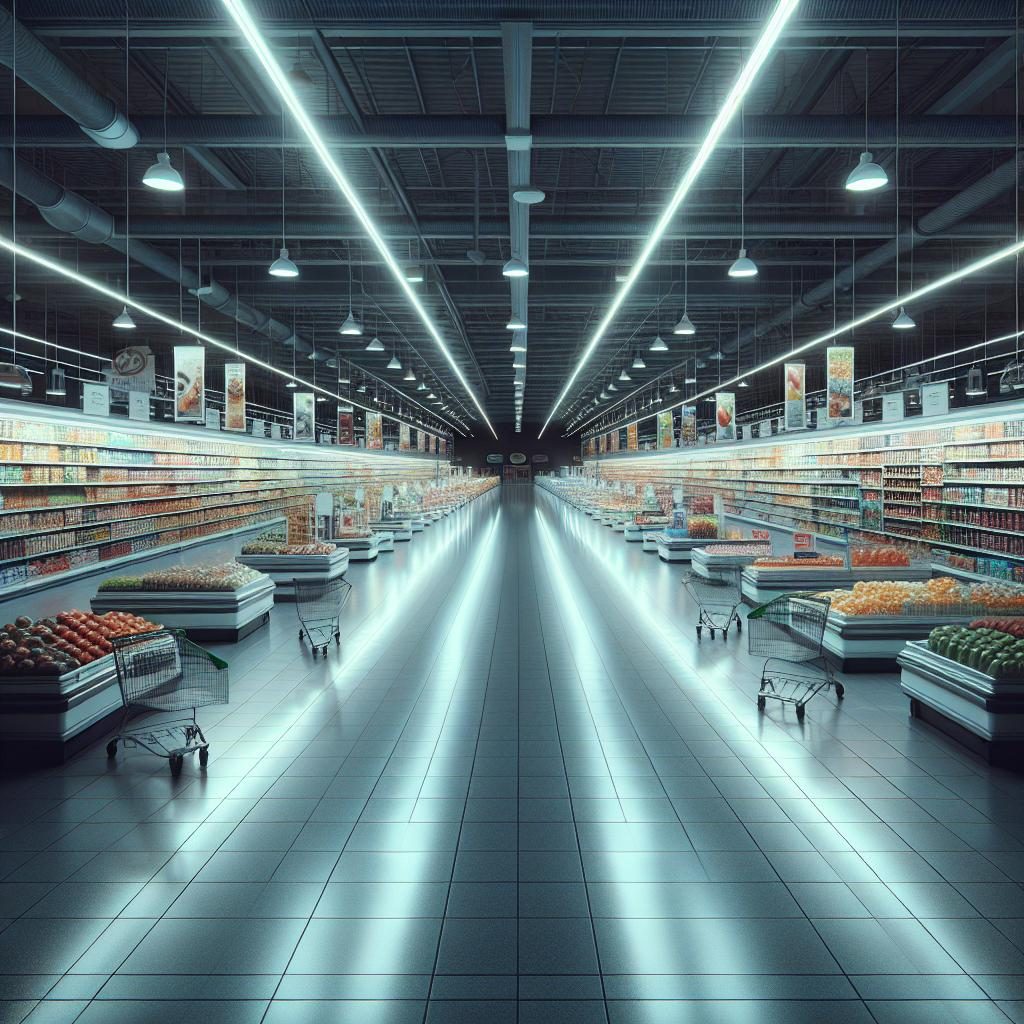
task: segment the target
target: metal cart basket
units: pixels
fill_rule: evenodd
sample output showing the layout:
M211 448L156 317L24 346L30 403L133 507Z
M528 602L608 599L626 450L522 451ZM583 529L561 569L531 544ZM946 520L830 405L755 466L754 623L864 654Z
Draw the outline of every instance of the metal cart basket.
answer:
M819 692L831 687L840 701L844 695L844 685L835 679L822 645L830 603L828 599L799 594L781 595L749 612L747 617L749 654L765 658L757 701L759 710L764 711L768 697L795 705L797 719L804 719L806 703Z
M340 649L340 619L341 613L351 594L352 586L345 580L340 578L328 581L294 581L297 614L300 622L299 640L308 639L314 655L321 654L325 658L332 638Z
M209 756L209 745L196 720L196 708L229 702L228 664L187 639L181 630L159 630L112 640L118 681L124 704L124 713L119 732L106 746L108 758L116 757L119 742L128 747L137 745L158 756L167 757L172 776L180 774L185 755L198 751L200 766L206 766ZM166 719L151 723L147 728L126 732L125 727L134 714L145 710L169 713L191 711L191 718Z
M707 578L693 572L686 573L682 581L689 597L698 605L698 615L696 626L696 634L699 640L705 627L709 630L711 639L715 638L716 631L721 631L723 640L727 639L730 627L734 624L738 633L742 632L742 621L738 611L741 600L739 571L723 570L717 578Z

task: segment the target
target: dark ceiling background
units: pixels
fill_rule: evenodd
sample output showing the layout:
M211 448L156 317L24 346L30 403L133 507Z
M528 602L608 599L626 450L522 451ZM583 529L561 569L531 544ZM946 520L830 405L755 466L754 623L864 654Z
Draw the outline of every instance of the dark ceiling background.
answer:
M529 178L547 194L528 216L529 279L520 296L529 320L524 420L541 424L616 288L615 269L631 263L774 5L763 0L676 2L386 2L252 3L283 64L307 76L304 99L402 261L427 268L420 293L500 433L513 421L509 283L499 272L515 238L506 134L510 127L530 131ZM1018 212L1020 12L1014 0L806 0L640 283L556 419L565 426L642 347L648 368L635 383L697 358L701 388L815 332L1014 239ZM0 139L8 148L0 182L12 185L11 140L18 159L17 239L123 287L126 214L133 260L131 292L168 314L184 317L288 369L315 346L319 383L335 381L337 361L401 385L383 366L396 349L478 434L471 404L307 147L282 122L279 104L218 3L168 0L129 3L127 86L125 6L105 0L19 0L18 21L88 89L126 113L142 140L128 151L101 148L25 81L0 72ZM1006 262L912 310L919 329L897 337L883 321L857 332L858 370L868 373L1007 331L1016 323L1014 266ZM19 265L19 324L53 332L105 354L118 347L108 302ZM107 242L90 241L42 218L39 199L59 197L68 189L113 218ZM164 75L167 79L167 146L188 187L178 196L155 194L140 179L164 141ZM887 190L858 198L842 186L864 144L866 103L868 144L891 178ZM231 294L220 312L200 305L177 281L177 267L211 276ZM286 238L302 277L291 283L265 273L280 244L283 176ZM725 273L739 246L742 204L748 249L761 268L754 281L732 282ZM778 400L778 374L763 374L743 396L741 410ZM350 302L368 325L362 342L337 335ZM670 335L683 306L684 264L695 339ZM174 332L147 324L137 333L161 352L178 340ZM284 406L287 395L267 375L260 398ZM671 350L657 355L646 350L659 328ZM12 27L8 18L0 44L10 67ZM527 44L511 57L509 21ZM388 350L375 356L363 349L376 332ZM487 256L480 267L465 258L475 245ZM299 349L284 342L294 324Z

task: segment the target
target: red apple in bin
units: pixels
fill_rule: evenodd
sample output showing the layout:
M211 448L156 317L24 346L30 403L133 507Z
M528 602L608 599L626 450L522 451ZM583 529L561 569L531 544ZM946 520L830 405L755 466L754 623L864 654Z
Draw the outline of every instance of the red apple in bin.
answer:
M728 428L731 422L732 417L730 412L725 407L720 407L717 411L717 421L719 426L723 429Z

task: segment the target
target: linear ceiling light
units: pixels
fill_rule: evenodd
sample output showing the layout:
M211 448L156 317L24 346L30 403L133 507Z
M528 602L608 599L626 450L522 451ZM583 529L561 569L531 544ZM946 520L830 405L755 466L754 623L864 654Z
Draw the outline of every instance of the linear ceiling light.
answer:
M149 306L77 271L62 262L56 261L0 234L0 248L104 296L124 304L126 311L129 307L180 332L187 334L201 342L227 352L232 356L284 378L293 385L298 385L340 401L352 401L318 385L310 382L247 353L206 333L164 314ZM444 419L445 424L464 436L464 432ZM371 411L368 406L360 406L363 410Z
M671 222L740 106L754 79L767 59L786 24L798 6L799 0L780 0L738 78L734 84L669 203L656 224L595 332L561 391L541 429L538 438L542 435L605 334L654 252Z
M910 292L878 307L801 344L767 360L757 366L709 388L671 407L675 408L709 396L759 372L790 360L795 356L823 345L874 320L930 294L971 276L995 264L1024 252L1024 239L965 265ZM619 401L616 405L626 402L637 393L638 389ZM582 429L592 420L588 420L575 429ZM695 378L688 377L686 383L695 383ZM933 358L945 358L940 354Z
M360 200L356 190L346 177L301 103L287 72L282 69L250 13L240 0L222 0L223 5L252 49L255 56L325 169L349 204L354 214L418 316L451 367L453 372L495 438L497 434L476 394L468 382L438 328L406 277L404 269L391 252L379 230ZM796 0L784 0L795 4Z

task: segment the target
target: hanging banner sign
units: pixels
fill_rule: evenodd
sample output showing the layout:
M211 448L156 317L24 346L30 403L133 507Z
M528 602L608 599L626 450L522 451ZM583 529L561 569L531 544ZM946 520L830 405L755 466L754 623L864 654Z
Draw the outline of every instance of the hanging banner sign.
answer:
M618 452L620 448L620 430L615 430L610 433L610 451L614 453Z
M417 438L416 443L417 451L421 452L425 452L425 432L421 429L417 431Z
M949 412L949 387L947 382L924 384L921 389L922 399L922 416L942 415Z
M344 411L338 410L338 430L337 441L338 445L350 446L354 446L355 440L353 412L351 409Z
M587 439L585 443L584 454L588 456L595 454L596 448L596 439L592 437Z
M627 450L634 451L638 450L638 424L635 422L627 425Z
M221 427L220 411L212 408L206 408L205 423L206 428L220 431Z
M674 448L673 415L671 411L658 412L657 418L658 430L658 445L659 449Z
M142 392L148 395L155 389L156 380L154 355L148 346L132 346L120 350L113 357L111 367L103 371L106 381L113 392Z
M845 346L828 347L826 364L827 378L826 392L827 398L827 416L830 424L852 423L854 416L853 388L854 384L854 348Z
M175 422L205 422L205 346L175 346L174 351L175 396Z
M801 430L806 428L806 393L805 386L806 368L804 363L784 363L784 421L786 430Z
M97 416L110 416L110 389L107 385L83 382L82 387L83 414Z
M301 442L310 442L314 441L315 423L315 395L311 392L293 392L293 440Z
M735 407L735 393L719 392L716 396L716 441L731 441L736 440Z
M440 451L440 455L446 459L448 455L448 443L447 439L439 439Z
M150 421L150 397L148 393L140 391L129 391L128 415L130 420L145 421Z
M246 367L244 363L226 363L224 367L225 379L225 414L224 429L228 431L237 431L244 432L246 428Z
M366 412L366 448L374 450L383 450L383 438L382 417L380 413L372 412Z
M282 428L280 422L274 422L270 424L270 438L274 440L280 440L282 437Z
M605 454L607 447L607 435L601 434L598 439L598 448L599 454Z
M696 406L690 406L684 405L681 410L681 444L685 446L695 446L697 439L697 411Z
M399 428L399 451L409 451L411 447L410 428L408 424L400 423Z
M894 422L904 419L904 397L902 391L883 395L882 408L882 419L886 422Z

